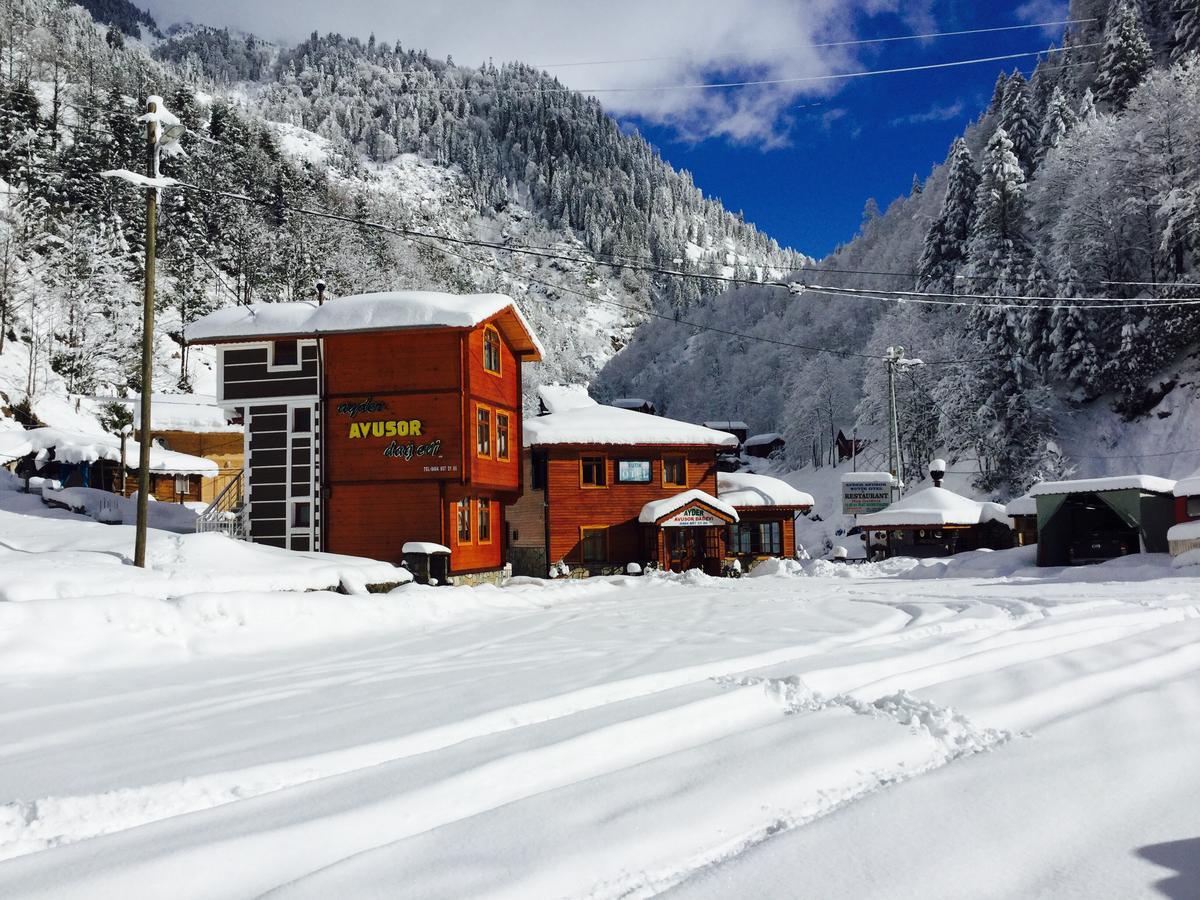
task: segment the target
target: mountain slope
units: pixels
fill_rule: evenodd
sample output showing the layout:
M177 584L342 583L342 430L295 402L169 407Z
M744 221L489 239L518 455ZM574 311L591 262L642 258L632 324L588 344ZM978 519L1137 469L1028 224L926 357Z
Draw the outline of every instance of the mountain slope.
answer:
M307 298L319 276L336 296L390 287L507 291L521 302L550 351L544 364L530 369L530 380L590 381L652 310L684 310L714 289L707 282L660 278L604 264L612 255L701 272L777 275L805 262L703 194L639 137L624 133L600 108L524 65L468 69L384 44L327 36L287 49L219 30L188 27L152 44L107 41L84 11L49 0L16 0L0 12L13 36L14 76L0 84L0 176L12 187L0 233L5 260L0 309L8 339L26 345L25 368L60 379L70 394L120 393L135 388L143 233L141 198L133 188L94 176L103 169L144 167L136 118L146 93L159 93L192 132L182 140L187 155L164 158L163 172L190 184L251 197L252 203L191 190L167 190L161 205L158 254L161 331L156 389L205 388L211 377L209 359L179 346L183 326L220 304ZM300 207L435 234L541 247L568 260L515 255L498 249L408 239L302 213ZM30 402L57 380L27 376L0 383L8 407Z
M1157 0L1075 0L1070 17L1097 19L1065 40L1066 47L1102 44L1040 61L1031 78L1001 74L993 101L920 188L879 214L871 202L860 233L804 278L809 283L879 290L932 292L934 304L807 294L769 301L799 307L779 312L771 325L748 323L773 340L876 357L874 361L727 340L686 358L668 353L663 336L646 330L603 371L596 388L604 395L634 391L661 400L685 418L737 414L757 429L780 431L789 437L789 463L828 463L832 434L857 420L861 433L885 432L885 348L898 345L929 363L967 360L906 370L897 388L907 478L920 478L931 453L943 450L975 471L978 488L1001 495L1017 494L1038 477L1124 466L1172 475L1200 465L1200 453L1160 454L1200 447L1200 431L1175 425L1194 396L1196 305L1148 306L1144 303L1200 296L1200 148L1191 136L1200 133L1200 27L1191 5ZM706 298L688 317L701 322L744 322L748 303L737 294ZM758 370L743 357L761 359Z

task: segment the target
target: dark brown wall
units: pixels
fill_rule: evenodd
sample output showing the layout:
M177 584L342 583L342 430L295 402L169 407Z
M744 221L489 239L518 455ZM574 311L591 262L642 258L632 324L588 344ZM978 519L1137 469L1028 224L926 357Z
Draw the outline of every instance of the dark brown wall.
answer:
M273 372L268 369L268 347L228 349L224 351L223 382L223 398L229 400L270 399L297 396L315 396L318 391L317 371L318 367L317 348L313 346L301 347L301 369L293 372Z

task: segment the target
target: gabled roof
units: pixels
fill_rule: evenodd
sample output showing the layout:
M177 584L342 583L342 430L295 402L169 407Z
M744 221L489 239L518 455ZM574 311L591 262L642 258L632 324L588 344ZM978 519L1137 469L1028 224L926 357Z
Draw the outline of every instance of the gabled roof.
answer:
M639 514L639 522L643 524L654 524L690 506L699 505L704 507L731 522L739 521L738 513L730 504L698 489L692 489L673 496L652 501L645 504Z
M1135 490L1153 493L1172 494L1177 486L1175 481L1150 475L1136 474L1132 475L1040 483L1034 486L1029 493L1034 497L1062 494L1083 493L1094 493L1124 490Z
M902 498L878 513L860 515L857 520L858 525L867 528L913 526L978 525L992 520L1007 524L1004 507L996 503L976 501L957 494L945 488L931 486Z
M631 446L709 446L737 448L738 442L734 435L693 424L659 416L650 416L637 411L601 405L593 403L523 420L524 446L591 444Z
M460 295L433 291L396 291L363 294L331 299L320 305L313 301L281 303L260 303L217 310L186 327L185 336L188 343L218 343L245 342L290 337L314 337L327 334L429 328L472 329L490 321L495 323L521 357L537 361L543 356L543 348L512 298L499 294Z
M722 500L736 508L771 507L793 507L810 508L815 504L812 495L797 489L779 479L769 476L741 472L731 473L718 472L718 492Z

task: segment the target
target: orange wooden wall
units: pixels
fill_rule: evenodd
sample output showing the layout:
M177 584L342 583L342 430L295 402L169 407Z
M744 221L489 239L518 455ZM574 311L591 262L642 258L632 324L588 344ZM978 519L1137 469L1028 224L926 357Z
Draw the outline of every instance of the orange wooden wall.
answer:
M609 526L609 560L615 562L637 561L643 557L638 516L645 503L677 494L690 489L698 489L717 496L717 474L714 447L656 447L571 446L548 448L547 479L550 542L548 559L581 562L580 528L586 526ZM583 488L580 484L580 459L584 456L607 456L608 487L603 488ZM618 459L651 459L651 483L642 485L615 483ZM683 454L688 460L687 487L662 485L662 457Z
M483 327L469 331L446 329L331 335L324 339L325 404L323 409L325 501L323 515L327 550L399 561L404 541L435 541L451 547L451 570L456 573L499 568L503 564L505 535L503 502L514 499L521 485L521 363L501 334L501 375L490 374L483 369ZM475 509L471 544L458 546L454 503L459 499L492 501L492 536L490 544L477 543ZM351 426L420 419L422 434L417 437L385 436L351 437ZM480 403L492 411L491 457L476 456L476 413ZM392 442L421 446L440 440L440 457L414 455L412 461L383 455ZM496 460L496 411L509 414L509 460ZM386 409L352 416L337 411L339 404L369 400L385 402Z

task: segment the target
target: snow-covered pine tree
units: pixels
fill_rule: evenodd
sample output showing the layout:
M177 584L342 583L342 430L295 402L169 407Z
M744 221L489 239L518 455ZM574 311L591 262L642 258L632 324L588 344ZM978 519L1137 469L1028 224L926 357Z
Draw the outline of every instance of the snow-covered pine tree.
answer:
M1106 30L1105 44L1096 78L1097 98L1107 103L1110 109L1117 111L1122 110L1153 64L1153 55L1136 5L1129 0L1115 0L1117 5Z
M979 180L971 153L965 141L960 138L953 143L947 161L949 174L941 212L928 229L917 271L922 288L953 292L955 283L955 276L965 260L970 227Z
M1179 62L1190 54L1200 52L1200 4L1195 0L1174 0L1173 11L1174 27L1171 54L1172 61Z
M1019 71L1014 71L1008 80L1004 95L1004 101L1000 118L1000 127L1003 128L1012 144L1014 152L1026 174L1032 171L1037 153L1038 138L1039 130L1035 121L1030 90L1027 81Z
M1055 87L1048 102L1039 140L1038 158L1040 162L1050 150L1058 147L1074 125L1076 118L1061 88Z
M988 111L990 115L996 116L1001 114L1004 106L1007 81L1007 74L1001 70L997 77Z
M969 273L976 279L974 287L1001 293L1019 293L1025 285L1029 270L1030 248L1025 200L1026 178L1008 135L1003 128L997 128L987 145L982 162L968 244Z

